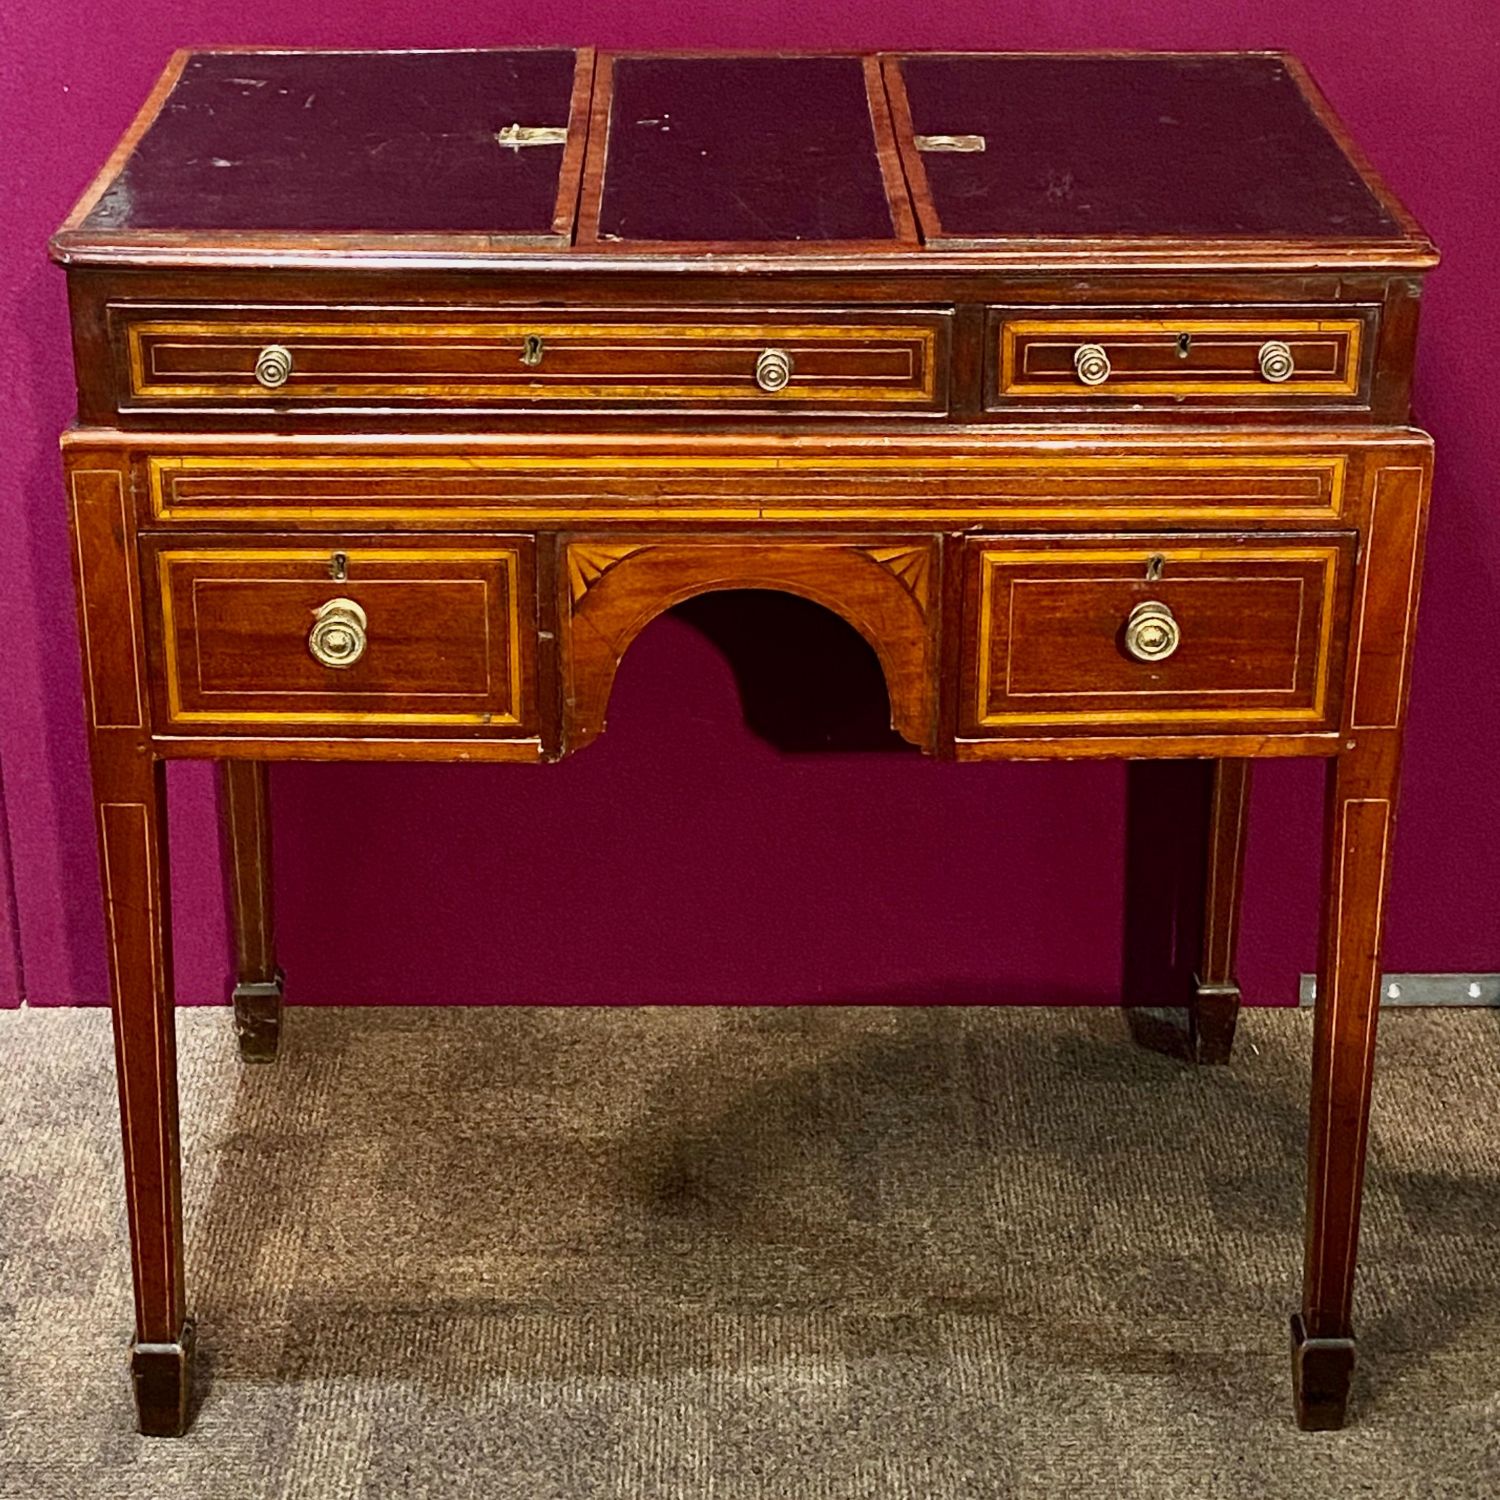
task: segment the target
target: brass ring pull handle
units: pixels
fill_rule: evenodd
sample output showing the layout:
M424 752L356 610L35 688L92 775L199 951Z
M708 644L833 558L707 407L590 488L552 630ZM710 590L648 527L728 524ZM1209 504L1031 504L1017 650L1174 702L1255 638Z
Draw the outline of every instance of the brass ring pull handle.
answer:
M1106 351L1101 345L1091 343L1079 346L1075 351L1073 361L1075 372L1080 382L1088 386L1100 386L1108 380L1113 369Z
M340 669L354 665L364 654L367 643L367 617L361 606L353 600L340 597L327 602L314 611L314 623L308 635L308 646L313 658L326 667Z
M1180 628L1169 607L1164 603L1157 601L1146 601L1136 605L1128 616L1124 633L1124 646L1128 655L1140 662L1157 662L1169 657L1177 650L1181 640Z
M792 358L785 352L778 349L766 349L758 357L754 372L757 385L765 392L774 393L781 391L789 384L793 370Z
M257 357L254 369L255 380L264 388L275 389L285 384L292 371L292 355L288 349L280 345L269 345L262 349Z
M1267 382L1282 383L1290 379L1295 370L1294 356L1290 347L1284 341L1272 340L1261 344L1258 353L1258 362L1261 375Z

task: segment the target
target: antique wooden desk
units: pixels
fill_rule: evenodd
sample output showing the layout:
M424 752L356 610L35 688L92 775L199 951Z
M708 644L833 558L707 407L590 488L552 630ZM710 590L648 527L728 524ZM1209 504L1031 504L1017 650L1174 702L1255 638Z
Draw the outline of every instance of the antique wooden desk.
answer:
M52 243L71 295L80 409L64 440L112 978L136 1301L135 1388L142 1431L175 1434L186 1422L192 1336L184 1289L165 838L165 759L220 760L238 920L238 1019L247 1056L274 1053L281 997L270 923L265 765L276 758L552 761L601 732L617 663L648 620L708 589L788 590L843 616L878 655L898 733L939 757L1132 757L1131 884L1132 951L1125 999L1186 1008L1197 1057L1226 1059L1237 1005L1233 960L1247 770L1257 756L1326 757L1328 799L1302 1308L1292 1322L1297 1416L1306 1427L1343 1422L1354 1354L1351 1312L1383 912L1430 471L1430 440L1407 425L1419 292L1435 250L1352 147L1300 65L1280 55L662 57L548 50L394 54L231 51L178 54L119 148Z

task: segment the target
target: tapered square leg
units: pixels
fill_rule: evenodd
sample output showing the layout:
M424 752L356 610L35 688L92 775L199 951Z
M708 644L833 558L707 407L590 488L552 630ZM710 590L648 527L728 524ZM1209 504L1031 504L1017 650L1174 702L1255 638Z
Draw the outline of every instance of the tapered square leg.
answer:
M113 1007L136 1308L136 1331L132 1361L141 1432L153 1435L180 1434L186 1423L191 1341L186 1329L174 1016L171 997L164 768L143 758L95 776L110 785L100 802L101 858L110 945Z
M165 766L151 753L140 665L146 658L145 643L128 603L141 592L126 505L128 486L123 459L113 465L97 455L69 462L70 510L85 662L92 781L106 931L135 1310L134 1365L141 1429L149 1433L180 1433L186 1421L191 1341L185 1307L177 1078L171 958Z
M1133 763L1127 767L1127 854L1123 996L1135 1035L1143 1044L1208 1064L1229 1062L1241 999L1235 971L1248 802L1249 762L1244 760Z
M1322 932L1318 974L1309 1133L1306 1234L1302 1309L1293 1322L1293 1377L1297 1419L1303 1428L1337 1428L1344 1423L1355 1360L1355 1343L1351 1319L1380 988L1380 953L1394 819L1399 741L1395 731L1366 731L1352 749L1331 764L1329 773Z
M236 984L232 995L236 1032L243 1060L254 1062L273 1062L278 1054L282 1016L283 976L275 960L268 769L264 762L233 760L220 762L220 794L225 846L226 882L231 930L234 938Z

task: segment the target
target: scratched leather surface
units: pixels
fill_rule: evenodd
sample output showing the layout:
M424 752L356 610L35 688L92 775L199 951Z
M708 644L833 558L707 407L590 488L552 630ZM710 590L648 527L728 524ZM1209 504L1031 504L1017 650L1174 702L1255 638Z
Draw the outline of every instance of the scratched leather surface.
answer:
M564 147L559 145L506 149L495 138L506 125L567 126L575 63L573 50L401 53L199 53L189 60L172 94L119 177L84 221L90 229L229 230L545 233L550 231Z
M945 233L960 237L1124 235L1357 237L1391 234L1396 228L1301 95L1281 59L1240 55L1147 57L963 56L938 54L903 58L902 70L916 134L981 134L987 139L984 153L926 153L922 160Z
M893 229L876 150L861 59L857 57L622 58L614 63L614 88L600 227L601 237L663 241L824 241L892 238Z

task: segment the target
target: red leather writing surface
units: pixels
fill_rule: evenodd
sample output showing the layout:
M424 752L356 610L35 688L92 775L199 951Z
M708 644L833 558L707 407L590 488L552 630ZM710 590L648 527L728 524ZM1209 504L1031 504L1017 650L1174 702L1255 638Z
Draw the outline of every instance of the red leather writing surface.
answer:
M718 57L622 57L613 60L613 87L599 229L601 239L670 242L818 242L892 239L893 226L877 150L861 57L722 56Z
M558 49L413 53L207 52L190 55L157 117L80 227L85 231L474 234L524 240L567 235L567 208L556 226L564 143L508 149L496 137L508 125L568 127L578 54ZM928 239L1133 236L1354 239L1400 233L1278 57L1263 55L1033 56L925 54L895 60L916 136L982 136L984 151L908 153L931 196ZM877 244L896 241L891 198L906 212L899 170L882 173L880 145L891 140L878 79L872 101L862 56L614 56L595 86L602 182L594 182L601 243ZM581 151L581 115L571 144Z
M200 53L191 57L156 120L85 222L86 229L202 229L243 231L545 234L551 227L564 148L562 144L508 150L495 137L508 124L567 127L575 67L573 50L392 53Z
M923 152L922 161L943 235L966 239L1102 235L1336 238L1390 235L1396 228L1277 57L1240 55L1054 56L929 54L899 60L916 135L983 135L983 153Z

